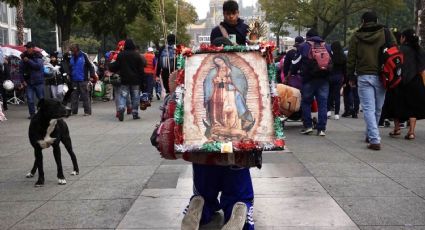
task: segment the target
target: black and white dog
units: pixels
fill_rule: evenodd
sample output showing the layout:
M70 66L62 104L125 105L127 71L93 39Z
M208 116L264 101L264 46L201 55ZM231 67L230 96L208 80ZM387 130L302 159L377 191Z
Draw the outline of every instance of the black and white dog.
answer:
M43 186L45 181L44 176L42 150L52 146L54 156L57 166L57 171L58 183L61 185L67 184L63 172L61 157L61 150L59 145L61 141L71 157L73 168L71 175L79 175L79 170L77 160L72 148L72 145L68 127L64 120L62 118L68 117L70 112L60 101L52 99L41 99L38 104L38 110L34 117L31 120L29 128L29 136L30 142L34 149L35 159L34 165L30 173L26 175L27 179L33 177L38 168L38 179L34 186L38 187Z

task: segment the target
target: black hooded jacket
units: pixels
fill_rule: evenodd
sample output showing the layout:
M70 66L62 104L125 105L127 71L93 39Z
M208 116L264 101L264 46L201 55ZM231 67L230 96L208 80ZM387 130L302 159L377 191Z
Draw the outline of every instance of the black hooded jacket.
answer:
M133 41L128 39L125 43L124 50L119 53L116 61L110 64L109 69L113 72L119 72L121 79L121 84L126 85L141 85L144 74L144 65L145 65L141 56L136 50Z
M230 25L225 22L221 22L220 25L222 25L226 30L229 35L231 34L235 34L236 36L236 40L237 44L241 45L245 45L247 41L246 38L248 31L249 26L243 22L245 21L241 19L238 19L238 23L234 26ZM215 40L215 39L219 37L223 37L223 35L220 30L219 26L218 26L213 29L211 33L210 40L211 42Z

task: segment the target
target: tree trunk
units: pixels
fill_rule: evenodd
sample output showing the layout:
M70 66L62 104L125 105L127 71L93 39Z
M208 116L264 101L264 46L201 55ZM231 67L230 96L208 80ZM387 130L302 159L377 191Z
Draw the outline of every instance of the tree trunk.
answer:
M23 45L24 43L24 4L24 0L19 0L16 8L17 12L16 16L17 34L17 41L18 45Z

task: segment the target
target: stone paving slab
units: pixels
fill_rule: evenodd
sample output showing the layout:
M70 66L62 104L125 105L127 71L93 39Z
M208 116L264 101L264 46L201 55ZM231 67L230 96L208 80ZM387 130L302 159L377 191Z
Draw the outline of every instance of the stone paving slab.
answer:
M102 163L103 166L140 166L159 165L162 160L157 155L147 151L142 151L142 149L146 149L146 147L138 146L130 147L124 149L119 152L114 154Z
M80 180L97 180L101 181L110 180L133 180L147 181L153 173L157 166L102 166L96 168L86 175L82 176Z
M259 198L255 200L255 207L254 216L256 223L260 226L299 226L306 227L304 226L312 227L316 226L341 227L354 227L356 226L351 220L331 197L299 197L283 198L275 197L273 198Z
M333 197L356 224L370 226L393 225L397 225L402 226L406 225L410 226L421 225L425 225L425 201L418 197Z
M301 162L306 163L361 163L361 161L352 155L343 151L339 151L341 152L326 152L325 154L321 152L294 152L294 154Z
M377 171L372 167L364 163L304 163L305 167L316 177L374 177L385 177Z
M142 196L135 202L130 210L118 226L118 229L127 229L138 228L142 227L148 229L170 229L174 228L176 229L180 228L180 224L183 217L183 213L184 208L188 203L188 198L158 198L146 197Z
M33 178L26 178L25 175L30 172L30 168L25 169L0 169L0 174L4 172L8 172L9 174L5 180L2 180L2 182L28 182L35 183L38 177L38 173L37 172ZM93 170L95 167L91 167L83 166L85 167L80 167L80 171L79 175L75 176L69 175L73 170L72 166L64 166L63 169L64 175L67 181L71 181L78 180L86 174ZM49 183L49 184L53 184L57 183L57 176L56 178L57 172L56 165L51 164L53 165L45 166L44 170L45 176L45 181Z
M41 206L44 202L45 201L29 201L27 202L0 202L0 229L7 229L14 225L17 222Z
M417 163L422 161L423 163L423 160L411 154L399 151L380 151L372 153L368 152L364 151L366 152L352 152L351 154L360 160L367 163Z
M133 199L137 198L143 189L143 182L136 180L80 180L68 185L65 189L51 200L84 200L123 199Z
M58 186L57 183L53 185L53 182L46 182L45 186L49 188L42 190L34 187L34 182L8 182L4 183L0 183L0 202L9 201L46 201L51 199L66 188L66 186ZM69 185L73 182L68 182Z
M179 174L173 173L156 173L154 174L153 174L148 183L146 187L147 188L149 189L154 188L176 188L179 176Z
M394 181L388 178L382 177L375 178L341 177L317 177L317 179L322 186L327 190L332 197L412 197L417 196L411 192L407 189Z
M412 226L406 225L408 226L360 226L360 229L363 230L425 230L425 226Z
M411 177L425 177L425 162L421 161L416 162L418 163L372 163L371 165L389 177L393 178L398 177L402 177L406 178Z
M13 227L12 229L21 229L25 230L30 229L48 229L71 228L115 228L126 213L133 201L132 199L115 199L113 200L87 200L65 201L49 201Z
M413 178L409 177L407 178L393 178L393 180L399 183L403 186L410 190L419 196L425 198L425 177L421 177Z
M258 177L269 177L267 178L276 177L302 177L311 176L310 172L300 163L284 163L282 164L263 164L261 169L253 168L251 171L251 175L253 178Z

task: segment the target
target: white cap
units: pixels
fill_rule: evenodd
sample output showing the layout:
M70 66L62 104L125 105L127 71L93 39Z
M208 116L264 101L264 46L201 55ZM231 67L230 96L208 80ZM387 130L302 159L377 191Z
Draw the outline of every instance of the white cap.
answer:
M150 47L146 50L149 52L153 52L154 51L152 47Z

